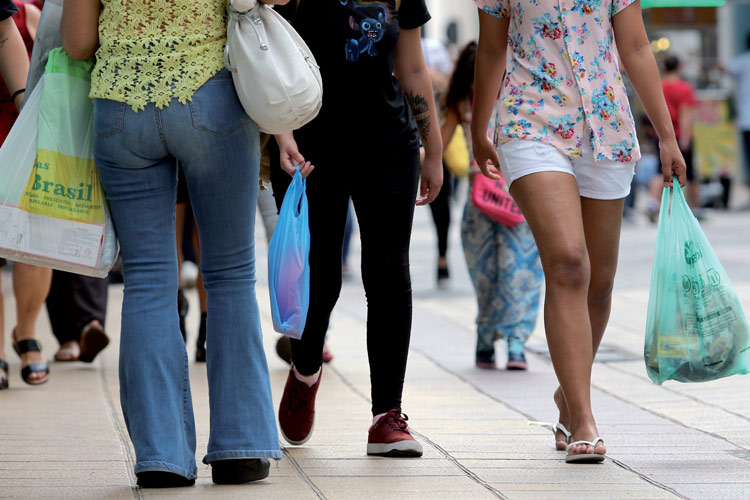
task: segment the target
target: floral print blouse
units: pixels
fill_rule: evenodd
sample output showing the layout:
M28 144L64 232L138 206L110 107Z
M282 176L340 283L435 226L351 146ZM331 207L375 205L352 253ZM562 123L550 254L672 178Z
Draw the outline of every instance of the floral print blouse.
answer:
M619 68L611 18L635 0L474 0L483 11L495 17L509 17L508 50L505 76L497 109L497 140L502 142L515 138L535 140L552 145L570 157L580 157L584 134L588 131L596 160L635 161L641 157L634 122Z

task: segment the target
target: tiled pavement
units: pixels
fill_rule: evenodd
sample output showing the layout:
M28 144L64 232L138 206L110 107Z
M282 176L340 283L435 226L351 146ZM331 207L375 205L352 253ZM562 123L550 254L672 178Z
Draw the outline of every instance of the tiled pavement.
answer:
M672 499L750 499L750 377L734 377L706 384L667 384L658 388L647 379L641 358L654 229L641 219L623 227L621 260L609 330L605 337L606 357L595 365L593 398L600 430L607 441L610 459L601 465L566 465L549 432L526 424L530 420L556 421L551 397L555 381L540 325L530 342L530 372L481 371L473 368L473 320L476 308L458 242L456 223L452 229L452 288L436 291L434 281L434 238L426 210L418 210L412 248L412 268L415 294L413 339L403 407L426 453L422 459L369 458L364 454L369 420L369 382L364 337L364 298L359 281L345 284L328 339L336 360L326 367L318 399L318 415L314 436L304 447L285 447L285 458L273 465L268 481L242 486L212 486L209 469L200 465L197 486L175 490L141 490L134 487L133 456L119 409L116 340L93 365L53 363L50 383L32 389L20 382L18 358L6 349L11 366L11 390L0 393L0 498L58 499L201 498L370 500L375 499ZM746 311L750 313L750 212L714 213L704 227L736 286ZM274 395L278 400L288 367L276 357L264 279L265 247L259 243L259 294ZM198 431L198 459L202 457L208 437L208 411L205 366L193 363L191 376ZM117 337L121 287L112 285L107 331ZM45 316L38 324L47 357L54 355L55 345ZM10 275L2 276L6 297L6 329L13 324L13 301L9 293ZM197 326L196 297L192 291L189 325Z

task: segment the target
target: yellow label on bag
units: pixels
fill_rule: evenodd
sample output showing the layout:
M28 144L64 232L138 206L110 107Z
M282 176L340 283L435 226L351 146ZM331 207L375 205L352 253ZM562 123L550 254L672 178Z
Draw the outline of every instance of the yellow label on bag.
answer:
M103 205L103 194L93 159L72 157L57 152L40 149L37 153L37 160L20 201L18 207L28 212L68 220L97 224L105 224L105 215Z

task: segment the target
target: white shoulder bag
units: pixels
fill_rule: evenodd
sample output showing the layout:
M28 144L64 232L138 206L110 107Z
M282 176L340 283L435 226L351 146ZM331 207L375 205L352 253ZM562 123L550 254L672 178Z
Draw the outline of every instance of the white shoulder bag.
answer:
M231 71L235 88L241 103L249 116L258 124L260 131L272 134L288 133L303 126L316 117L322 105L322 81L319 69L311 52L304 41L285 19L270 7L255 0L228 0L228 16L227 43L224 54L226 67Z

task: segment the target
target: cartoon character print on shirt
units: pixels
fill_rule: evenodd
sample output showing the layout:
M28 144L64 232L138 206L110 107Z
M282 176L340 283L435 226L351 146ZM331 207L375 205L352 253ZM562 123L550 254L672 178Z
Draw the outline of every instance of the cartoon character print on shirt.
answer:
M373 2L369 3L359 2L351 2L342 0L340 5L345 6L352 4L355 9L367 6L376 7L379 11L376 18L371 12L359 21L356 20L354 15L349 17L349 22L351 29L362 34L358 39L347 39L345 46L345 57L347 62L358 62L360 57L365 54L372 57L377 55L377 49L376 44L381 41L389 25L389 12L385 5L381 2Z

